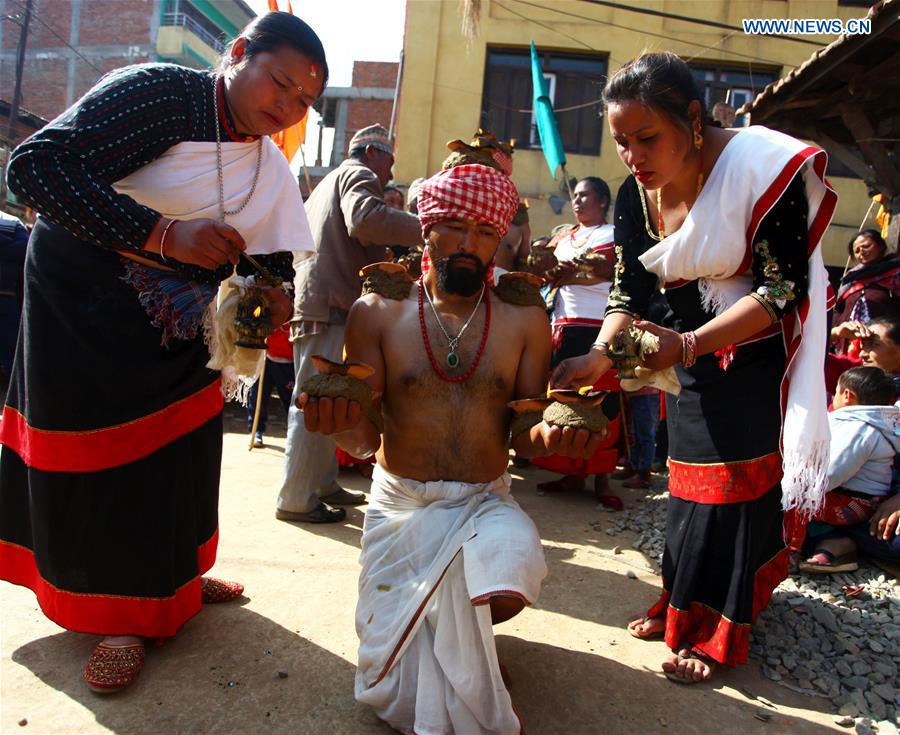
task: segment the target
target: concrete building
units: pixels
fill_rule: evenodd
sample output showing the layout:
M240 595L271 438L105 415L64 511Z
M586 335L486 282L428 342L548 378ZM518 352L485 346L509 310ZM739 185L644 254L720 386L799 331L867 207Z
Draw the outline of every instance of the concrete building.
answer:
M316 102L315 107L320 116L320 131L318 147L313 160L308 150L306 162L313 186L346 158L349 142L357 130L378 123L389 129L392 118L398 70L398 62L354 61L351 87L329 86L322 97ZM334 128L334 140L329 161L323 160L322 128ZM300 176L300 185L305 198L309 193L304 175Z
M532 234L547 234L554 225L575 220L567 204L558 215L550 205L561 197L561 177L553 178L541 153L532 115L532 89L528 48L532 38L538 47L567 154L569 174L578 177L597 175L607 180L614 194L627 174L603 119L599 98L607 74L644 50L670 50L687 59L704 91L708 105L727 100L735 110L770 83L807 59L817 46L829 44L836 36L800 36L789 39L743 34L742 18L864 18L868 4L855 0L628 0L608 5L569 0L482 0L479 33L471 40L461 35L459 3L408 0L404 44L404 61L397 115L397 180L404 183L434 173L447 154L446 141L469 137L480 125L501 137L517 139L513 178L522 195L531 201ZM846 169L833 164L828 176L840 195L838 210L825 239L826 263L842 266L846 259L846 245L870 206L865 186Z
M87 91L101 75L115 68L136 63L168 61L196 68L206 68L213 65L229 40L256 15L244 0L33 0L22 86L21 107L48 120L54 118ZM0 100L12 100L20 26L9 17L23 16L24 0L0 0Z

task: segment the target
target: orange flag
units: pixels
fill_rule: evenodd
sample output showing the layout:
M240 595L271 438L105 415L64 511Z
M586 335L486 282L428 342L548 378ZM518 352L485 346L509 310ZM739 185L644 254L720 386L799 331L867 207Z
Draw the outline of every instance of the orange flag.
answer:
M271 136L272 140L285 156L290 163L299 148L305 141L307 123L309 116L308 112L301 121L293 126ZM279 11L278 0L268 0L268 6L270 11ZM293 10L291 5L291 1L287 0L286 9L288 13L293 14Z

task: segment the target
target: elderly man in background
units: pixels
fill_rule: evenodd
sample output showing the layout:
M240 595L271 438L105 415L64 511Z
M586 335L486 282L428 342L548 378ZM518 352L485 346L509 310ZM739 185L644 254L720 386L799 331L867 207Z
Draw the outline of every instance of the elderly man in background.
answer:
M289 412L283 483L277 501L276 517L280 520L319 523L341 521L346 515L346 510L332 507L365 503L365 495L341 489L336 480L339 468L334 443L329 437L307 431L296 405L300 384L316 371L310 360L311 355L322 355L334 361L341 361L347 313L361 291L360 268L384 259L387 245L419 245L422 241L421 225L415 216L386 206L383 197L384 188L390 180L394 157L388 131L380 125L372 125L358 131L350 141L347 159L318 184L306 202L306 210L317 249L315 256L295 262L295 311L291 326L296 376L292 408Z

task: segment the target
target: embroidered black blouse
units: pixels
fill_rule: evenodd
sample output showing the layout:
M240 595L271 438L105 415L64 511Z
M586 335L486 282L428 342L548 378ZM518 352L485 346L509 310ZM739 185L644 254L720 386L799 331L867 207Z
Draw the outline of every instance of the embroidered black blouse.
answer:
M774 322L793 310L806 294L808 279L807 226L808 205L802 178L797 175L759 225L754 242L751 266L753 281L751 295L766 308ZM631 176L621 185L616 199L615 216L616 268L606 314L622 312L638 317L645 317L650 299L658 285L656 275L647 271L637 258L657 242L648 234L636 180ZM666 295L678 316L671 326L679 331L694 330L715 315L695 309L678 309L673 302L687 300L699 304L699 298L689 298L698 292L697 282L675 289L668 290ZM723 209L722 216L728 217L727 210Z
M82 99L15 149L8 168L8 187L25 203L78 238L109 249L140 250L161 214L115 191L111 184L144 166L181 141L216 141L213 88L216 73L191 69L171 64L141 64L117 69L104 76ZM166 263L191 279L207 282L221 281L231 273L230 263L213 270L170 260ZM293 282L292 253L285 252L254 256L274 274L289 282ZM248 276L255 269L242 259L237 271ZM158 255L142 251L141 256L161 263ZM227 132L220 126L222 140L229 140Z

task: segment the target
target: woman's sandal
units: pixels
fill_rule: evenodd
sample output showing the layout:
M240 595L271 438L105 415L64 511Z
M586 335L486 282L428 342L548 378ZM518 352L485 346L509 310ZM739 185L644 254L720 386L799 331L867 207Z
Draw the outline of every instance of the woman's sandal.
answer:
M663 639L665 631L665 621L660 618L643 617L632 621L627 625L628 632L631 636L641 640L658 640ZM663 625L659 630L652 630L648 632L642 632L638 629L648 622L652 622L657 621Z
M203 604L214 604L228 602L241 597L244 591L244 587L241 583L227 581L214 578L204 578L202 583L201 600Z
M122 646L113 646L101 641L93 650L83 670L83 678L88 687L97 693L106 694L114 693L125 689L136 681L144 664L145 649L144 642Z
M814 551L813 555L798 565L799 571L816 574L850 572L855 571L859 568L857 555L855 551L844 554L838 556L825 549L819 548Z
M709 673L706 677L699 679L695 679L692 677L683 677L678 675L676 671L664 671L666 678L675 683L682 685L692 685L710 682L717 666L717 662L713 659L706 655L694 650L689 650L685 656L683 650L677 654L677 661L696 660L706 664L709 668Z

